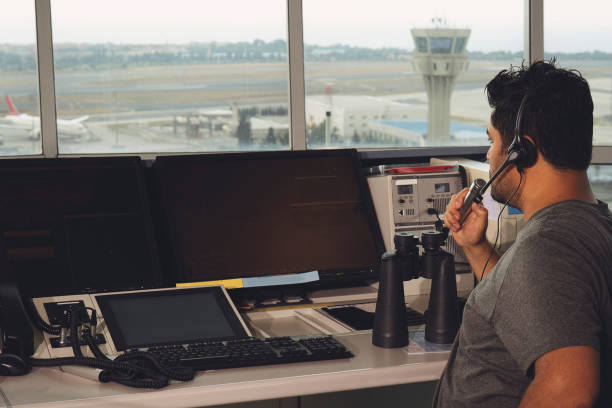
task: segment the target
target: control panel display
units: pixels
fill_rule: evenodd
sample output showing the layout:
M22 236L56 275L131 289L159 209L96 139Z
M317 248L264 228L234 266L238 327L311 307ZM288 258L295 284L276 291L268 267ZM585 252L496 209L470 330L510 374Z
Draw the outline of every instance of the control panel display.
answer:
M397 188L398 195L409 194L413 194L413 186L411 185L398 185Z
M443 214L452 194L461 190L461 180L459 176L451 175L434 175L428 174L426 175L394 176L392 182L395 187L393 195L394 211L394 221L396 225L411 225L425 223L433 223L437 220L436 213Z
M448 183L436 183L435 186L434 191L435 189L435 193L446 193L450 192L450 184Z

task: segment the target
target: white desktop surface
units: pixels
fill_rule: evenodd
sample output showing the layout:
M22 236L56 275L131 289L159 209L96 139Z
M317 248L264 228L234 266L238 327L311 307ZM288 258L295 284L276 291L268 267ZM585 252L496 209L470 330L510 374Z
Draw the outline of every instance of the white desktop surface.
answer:
M448 357L448 352L417 354L408 354L404 348L384 349L371 345L371 331L364 331L334 336L355 354L354 358L338 360L228 369L197 373L195 379L189 382L175 382L161 390L147 390L131 388L114 383L104 384L59 371L55 368L35 368L29 375L22 377L0 377L0 390L6 400L0 402L3 406L22 407L126 407L145 406L149 408L162 407L195 407L280 398L435 380L439 378Z

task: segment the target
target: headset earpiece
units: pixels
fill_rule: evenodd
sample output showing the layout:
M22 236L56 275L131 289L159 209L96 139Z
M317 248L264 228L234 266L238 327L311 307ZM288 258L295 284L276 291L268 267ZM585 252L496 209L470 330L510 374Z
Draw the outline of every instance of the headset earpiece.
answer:
M516 166L518 171L521 172L525 168L533 166L537 160L537 150L534 144L528 138L515 137L508 149L508 160Z
M508 149L508 162L512 163L516 166L518 171L522 172L524 168L533 166L537 160L537 150L533 142L527 138L521 137L522 131L522 117L526 100L526 94L522 100L517 115L514 133L514 138Z

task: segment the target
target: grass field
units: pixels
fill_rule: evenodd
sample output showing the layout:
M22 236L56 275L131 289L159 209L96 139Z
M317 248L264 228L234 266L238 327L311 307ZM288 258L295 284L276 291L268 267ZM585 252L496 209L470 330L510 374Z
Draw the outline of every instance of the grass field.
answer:
M61 116L72 116L138 109L142 107L150 109L156 105L167 107L227 106L233 102L240 104L263 103L288 103L288 68L286 63L253 63L249 64L223 64L173 65L102 70L65 70L56 72L56 89L58 112ZM306 94L325 94L330 88L334 94L382 96L425 92L421 77L414 73L411 62L367 62L327 62L305 63ZM38 110L36 76L17 73L3 73L0 85L7 93L13 93L13 99L21 111L37 114ZM501 68L509 66L510 62L486 62L476 61L471 63L470 69L458 78L457 87L481 87Z

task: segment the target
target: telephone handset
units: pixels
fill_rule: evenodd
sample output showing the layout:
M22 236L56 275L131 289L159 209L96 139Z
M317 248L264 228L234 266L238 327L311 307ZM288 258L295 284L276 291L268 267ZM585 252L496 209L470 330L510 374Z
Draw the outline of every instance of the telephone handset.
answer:
M28 314L20 294L18 286L12 282L0 282L0 376L10 376L27 374L31 368L27 362L27 359L34 354L34 335Z

